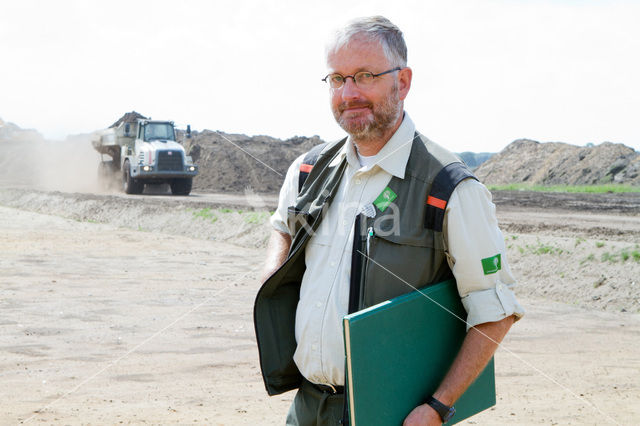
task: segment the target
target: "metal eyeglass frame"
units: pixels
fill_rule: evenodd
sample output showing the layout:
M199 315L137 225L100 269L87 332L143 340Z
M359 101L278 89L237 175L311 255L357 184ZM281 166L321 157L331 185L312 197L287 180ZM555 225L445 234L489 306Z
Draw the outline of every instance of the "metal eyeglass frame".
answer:
M328 83L331 88L336 89L343 87L347 79L347 78L351 78L356 86L358 85L356 78L357 75L362 73L369 74L374 78L393 72L398 71L402 69L402 67L395 67L395 68L376 74L372 73L368 71L362 71L358 72L353 75L342 76L340 73L333 73L329 74L322 79L322 81ZM335 76L333 75L338 75L342 77L342 83L340 86L334 87L331 86L331 81L328 80L330 76Z

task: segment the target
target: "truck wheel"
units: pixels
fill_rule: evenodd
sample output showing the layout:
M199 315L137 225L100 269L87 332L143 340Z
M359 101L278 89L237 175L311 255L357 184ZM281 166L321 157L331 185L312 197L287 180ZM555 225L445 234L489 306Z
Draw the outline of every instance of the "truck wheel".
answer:
M126 160L123 167L123 189L125 193L130 194L142 194L144 187L144 183L139 182L138 180L131 177L130 172L130 167L129 162L130 161Z
M192 187L192 178L181 178L179 179L173 179L170 183L171 191L173 195L189 195L191 191Z

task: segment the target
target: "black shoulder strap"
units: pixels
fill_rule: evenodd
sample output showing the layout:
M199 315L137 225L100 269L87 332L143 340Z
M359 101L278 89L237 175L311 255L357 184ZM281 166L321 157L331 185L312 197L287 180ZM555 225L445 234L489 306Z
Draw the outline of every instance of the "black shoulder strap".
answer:
M445 209L452 193L459 183L468 178L477 179L464 163L459 162L455 162L447 165L437 174L433 182L426 201L425 227L440 232L442 231Z
M310 150L306 154L300 167L299 179L298 184L298 192L300 192L309 174L313 167L316 163L319 156L321 152L328 143L322 143L315 146Z

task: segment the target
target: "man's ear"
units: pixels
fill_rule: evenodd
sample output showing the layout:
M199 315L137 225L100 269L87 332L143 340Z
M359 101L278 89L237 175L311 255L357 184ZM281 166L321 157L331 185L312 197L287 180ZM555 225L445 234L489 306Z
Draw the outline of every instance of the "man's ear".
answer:
M398 71L398 88L400 100L404 100L408 94L411 86L412 75L412 71L410 67L405 67Z

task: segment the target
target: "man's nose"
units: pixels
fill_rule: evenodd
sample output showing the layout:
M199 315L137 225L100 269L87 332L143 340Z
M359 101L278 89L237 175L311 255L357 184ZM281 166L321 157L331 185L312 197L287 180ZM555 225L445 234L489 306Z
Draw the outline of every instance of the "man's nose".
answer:
M360 91L353 78L350 77L345 79L342 89L342 97L346 99L352 99L360 97Z

